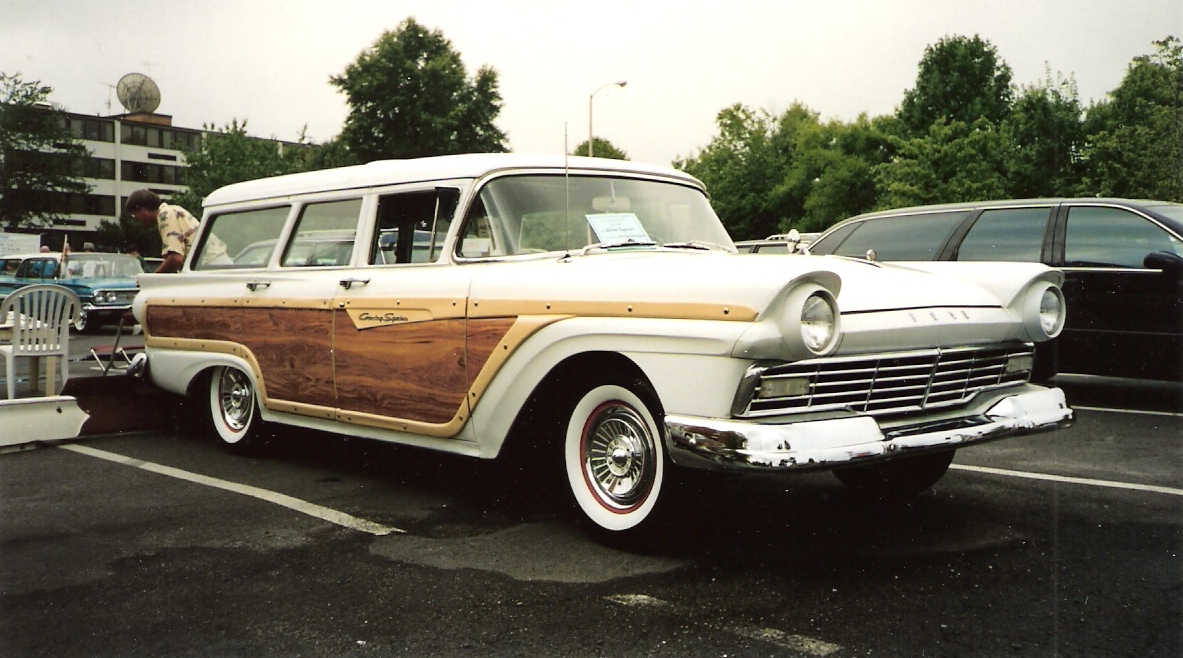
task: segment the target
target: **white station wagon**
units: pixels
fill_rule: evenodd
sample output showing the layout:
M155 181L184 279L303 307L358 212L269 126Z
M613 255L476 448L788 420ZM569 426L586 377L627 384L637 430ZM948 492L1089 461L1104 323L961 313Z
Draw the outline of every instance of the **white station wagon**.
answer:
M692 468L784 474L827 468L848 485L878 495L907 496L929 488L946 472L956 449L978 442L1066 426L1073 417L1060 390L1029 384L1034 344L1055 337L1065 322L1060 272L1038 264L924 263L923 270L837 256L739 256L698 179L672 169L612 160L491 154L390 161L234 184L211 193L194 251L180 274L143 275L133 310L145 329L149 377L166 391L199 396L218 438L233 450L247 448L282 423L490 459L508 455L560 474L587 528L601 539L633 539L655 526L660 510L676 497L676 469ZM211 243L233 256L253 245L272 244L270 253L236 264L208 264L202 253Z

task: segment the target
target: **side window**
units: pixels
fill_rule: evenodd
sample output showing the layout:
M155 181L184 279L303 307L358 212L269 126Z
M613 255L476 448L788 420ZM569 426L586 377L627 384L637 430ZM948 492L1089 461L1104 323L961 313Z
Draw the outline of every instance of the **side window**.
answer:
M210 226L197 247L197 253L191 264L193 270L258 268L266 266L275 247L290 210L289 205L270 208L231 212L214 215L205 220ZM219 252L224 256L217 256Z
M958 250L956 260L965 261L987 261L1040 262L1042 243L1051 208L988 209L982 213L967 233Z
M861 223L832 253L859 258L865 257L868 250L874 250L878 261L922 261L935 260L939 250L955 227L967 216L967 211L954 212L905 215L869 220Z
M342 266L350 263L353 251L362 201L358 198L348 200L309 204L303 207L281 261L282 267L307 267Z
M501 223L495 215L491 217L483 198L478 198L472 205L469 210L464 229L464 233L460 236L459 255L466 258L478 258L505 255L504 236L501 230ZM482 197L487 193L482 190Z
M1072 207L1068 214L1065 238L1065 267L1095 267L1142 268L1144 258L1152 252L1161 251L1183 254L1179 241L1157 225L1145 218L1122 209L1102 207Z
M375 265L388 264L417 263L435 262L441 252L441 246L449 228L459 195L458 191L449 187L429 190L384 195L379 198L378 207L377 229L374 242L371 246L368 262Z
M32 259L25 261L24 266L18 274L22 278L34 278L43 279L54 278L57 272L58 261L47 259Z

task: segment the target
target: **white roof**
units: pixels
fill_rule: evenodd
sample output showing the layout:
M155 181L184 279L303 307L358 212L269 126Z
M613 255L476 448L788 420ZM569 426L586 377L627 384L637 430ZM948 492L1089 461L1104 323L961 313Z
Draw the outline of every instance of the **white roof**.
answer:
M216 190L205 199L204 206L209 207L245 201L282 198L299 194L438 180L478 178L500 170L511 169L562 171L566 168L581 172L617 172L667 177L702 188L702 183L687 173L668 167L610 159L555 155L537 155L501 153L453 155L413 159L376 161L363 165L299 173L232 184Z

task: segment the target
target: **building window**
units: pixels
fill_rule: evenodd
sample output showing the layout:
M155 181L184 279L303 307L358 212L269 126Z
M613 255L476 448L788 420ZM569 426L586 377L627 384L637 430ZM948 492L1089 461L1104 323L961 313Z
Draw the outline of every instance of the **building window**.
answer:
M72 117L68 119L71 135L78 139L91 141L114 142L114 122L94 119L86 119Z
M199 144L200 134L167 128L145 126L122 123L120 141L125 144L177 150L195 150Z
M126 181L175 185L185 185L186 178L184 167L131 161L124 160L121 164L121 178Z
M49 211L66 215L99 215L111 217L116 216L116 196L108 195L62 193L53 193L49 200ZM63 224L63 220L56 220L56 224Z
M90 157L84 161L83 166L82 176L88 178L96 179L115 180L115 160L111 159Z

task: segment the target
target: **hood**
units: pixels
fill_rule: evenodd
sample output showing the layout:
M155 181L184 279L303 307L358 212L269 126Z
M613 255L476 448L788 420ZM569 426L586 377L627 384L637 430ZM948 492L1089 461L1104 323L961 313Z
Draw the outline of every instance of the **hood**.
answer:
M93 290L103 289L104 290L111 290L134 289L138 288L136 278L132 277L104 277L100 278L76 278L59 280L58 283L73 288L83 288Z
M588 301L688 302L745 306L761 314L770 307L786 287L799 280L812 280L836 293L841 313L849 313L934 307L1002 306L999 296L971 282L952 276L939 276L907 267L828 256L772 255L739 255L721 252L635 251L603 253L575 256L556 264L554 259L521 262L514 265L494 263L468 266L483 268L472 277L472 298L557 299Z

